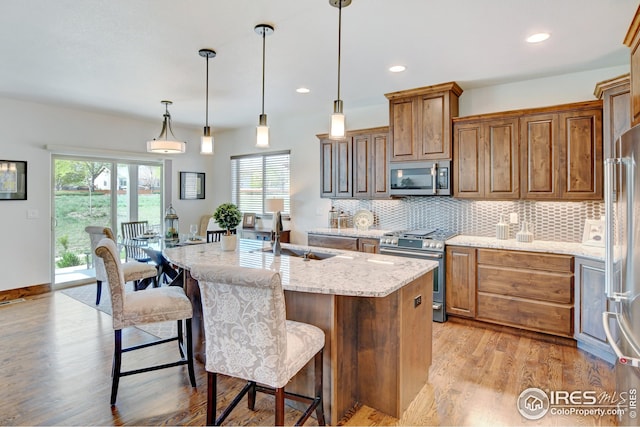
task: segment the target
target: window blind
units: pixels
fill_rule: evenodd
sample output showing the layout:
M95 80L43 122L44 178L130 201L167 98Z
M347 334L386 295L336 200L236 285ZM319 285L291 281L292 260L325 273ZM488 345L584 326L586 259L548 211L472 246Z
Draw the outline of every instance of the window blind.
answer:
M284 198L284 213L290 214L290 150L278 152L237 156L231 156L232 184L232 202L237 205L243 213L248 212L264 214L265 199L272 198Z

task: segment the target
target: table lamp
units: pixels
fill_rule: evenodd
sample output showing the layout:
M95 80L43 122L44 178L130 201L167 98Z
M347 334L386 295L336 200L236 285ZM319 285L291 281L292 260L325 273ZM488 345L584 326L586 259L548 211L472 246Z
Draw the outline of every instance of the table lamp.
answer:
M273 214L272 232L274 233L274 237L272 242L272 246L273 252L275 256L280 256L281 251L280 242L280 234L283 230L282 222L281 217L281 211L284 210L284 199L280 198L274 198L270 199L265 199L265 212L272 212Z

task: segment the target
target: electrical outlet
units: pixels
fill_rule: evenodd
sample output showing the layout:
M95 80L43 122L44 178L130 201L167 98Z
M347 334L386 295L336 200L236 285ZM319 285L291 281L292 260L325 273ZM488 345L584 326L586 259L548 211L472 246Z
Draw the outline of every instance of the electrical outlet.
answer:
M514 224L518 224L519 220L518 218L518 214L516 213L510 213L510 223Z
M419 306L420 304L421 306L422 300L421 295L414 297L414 308Z

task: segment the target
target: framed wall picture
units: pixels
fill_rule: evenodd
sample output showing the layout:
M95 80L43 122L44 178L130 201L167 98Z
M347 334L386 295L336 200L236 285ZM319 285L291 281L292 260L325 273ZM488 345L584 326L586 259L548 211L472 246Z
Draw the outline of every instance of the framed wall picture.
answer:
M180 199L184 199L188 200L193 199L205 199L205 173L191 172L180 172Z
M255 228L256 217L256 213L244 213L243 220L243 228Z
M585 224L584 228L582 244L590 246L594 246L605 247L605 225L604 220L585 220Z
M0 160L0 200L27 200L27 161Z

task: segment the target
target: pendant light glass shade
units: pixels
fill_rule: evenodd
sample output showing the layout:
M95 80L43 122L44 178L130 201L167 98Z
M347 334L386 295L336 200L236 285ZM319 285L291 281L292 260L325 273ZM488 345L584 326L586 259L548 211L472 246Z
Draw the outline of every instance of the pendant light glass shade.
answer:
M331 117L330 138L345 138L345 117L342 111L342 101L337 99L334 103L334 112Z
M263 43L262 68L262 110L259 119L259 124L256 128L256 147L261 148L269 148L269 128L267 124L267 116L264 112L265 75L265 40L267 35L273 34L274 30L273 26L266 24L260 24L253 28L256 33L262 36Z
M214 139L210 132L210 127L205 126L203 134L201 137L201 145L200 154L213 155L214 153Z
M345 138L346 133L345 116L343 112L343 102L340 98L340 80L341 58L341 22L342 8L350 5L352 0L329 0L330 5L339 9L338 36L338 62L337 85L337 98L334 102L334 111L331 117L331 124L329 136L332 139L340 139Z
M155 153L172 154L185 153L186 149L186 142L177 140L173 133L171 126L171 117L168 111L168 105L173 103L170 101L164 100L160 102L165 104L165 113L163 116L163 126L160 135L156 138L147 142L147 152Z
M269 128L267 125L267 118L265 114L260 114L259 124L256 128L256 147L261 148L269 148Z
M199 49L199 56L206 58L206 81L205 124L201 141L200 154L209 155L214 155L214 139L211 134L211 130L208 124L208 112L209 90L209 58L212 58L216 56L216 52L211 49Z

